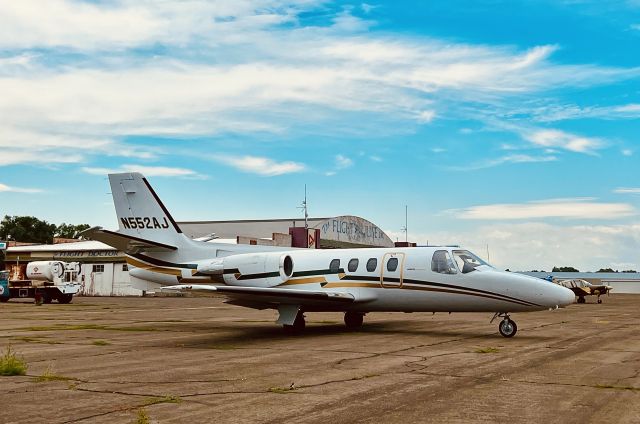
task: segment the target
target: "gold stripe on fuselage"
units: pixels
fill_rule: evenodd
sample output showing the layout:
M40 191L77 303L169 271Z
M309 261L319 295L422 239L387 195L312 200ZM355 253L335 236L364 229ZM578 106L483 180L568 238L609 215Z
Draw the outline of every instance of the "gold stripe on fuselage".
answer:
M180 269L165 267L151 265L137 260L127 256L126 260L128 264L134 267L142 269L153 272L160 273L168 275L181 276L183 271Z
M292 285L308 284L315 283L326 283L327 281L325 277L321 276L315 276L313 277L308 277L293 279L291 279L279 285L279 286Z

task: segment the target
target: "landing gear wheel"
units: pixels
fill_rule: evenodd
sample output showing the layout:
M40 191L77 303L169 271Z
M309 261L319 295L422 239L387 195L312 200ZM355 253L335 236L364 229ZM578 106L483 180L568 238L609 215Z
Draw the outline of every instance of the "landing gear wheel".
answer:
M579 297L577 301L577 303L582 304L586 303L586 301L584 297Z
M67 304L71 302L72 301L73 295L71 294L62 294L58 296L58 302L61 304Z
M283 327L286 333L293 334L298 334L304 331L306 324L304 315L302 312L298 312L298 313L294 322L293 325L283 325Z
M499 331L501 335L507 338L513 337L517 332L517 327L516 323L508 318L505 318L500 322L499 327Z
M346 312L344 316L344 320L345 324L348 329L354 329L362 327L364 314L363 313L353 312Z
M50 295L46 294L44 294L43 297L43 303L46 304L50 304L52 303L52 299Z
M9 297L0 297L0 302L5 303L9 301Z
M602 299L598 298L597 301L598 304L601 304L602 303Z

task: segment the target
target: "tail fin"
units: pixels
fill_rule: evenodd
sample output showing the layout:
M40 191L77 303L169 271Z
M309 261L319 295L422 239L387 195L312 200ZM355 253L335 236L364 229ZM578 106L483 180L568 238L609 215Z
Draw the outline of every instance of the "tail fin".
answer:
M145 177L139 173L109 174L110 185L119 224L119 233L125 236L141 239L159 244L178 247L183 244L187 238L157 195Z

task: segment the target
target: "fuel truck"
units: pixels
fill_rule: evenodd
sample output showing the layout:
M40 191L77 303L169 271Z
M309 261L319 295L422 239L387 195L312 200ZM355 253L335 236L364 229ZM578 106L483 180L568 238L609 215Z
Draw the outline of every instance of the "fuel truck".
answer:
M64 305L71 302L74 294L78 293L82 287L81 280L81 264L77 262L47 261L35 261L27 264L26 275L27 280L19 280L9 281L9 272L0 270L0 302L6 302L12 298L29 298L42 299L42 303L50 303L54 300Z

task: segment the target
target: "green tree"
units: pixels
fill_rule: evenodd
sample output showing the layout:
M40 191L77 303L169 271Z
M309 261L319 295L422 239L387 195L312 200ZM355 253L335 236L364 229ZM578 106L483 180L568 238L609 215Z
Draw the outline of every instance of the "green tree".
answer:
M552 272L579 272L579 270L573 267L567 266L560 267L556 267L554 266L552 270Z
M615 271L611 268L602 268L598 270L597 273L609 273L618 272L616 271Z
M57 226L32 216L10 216L6 215L0 223L0 240L11 240L23 242L39 243L42 244L51 243Z
M56 228L54 235L55 237L68 238L77 238L80 232L90 228L90 224L80 224L76 225L63 223Z

